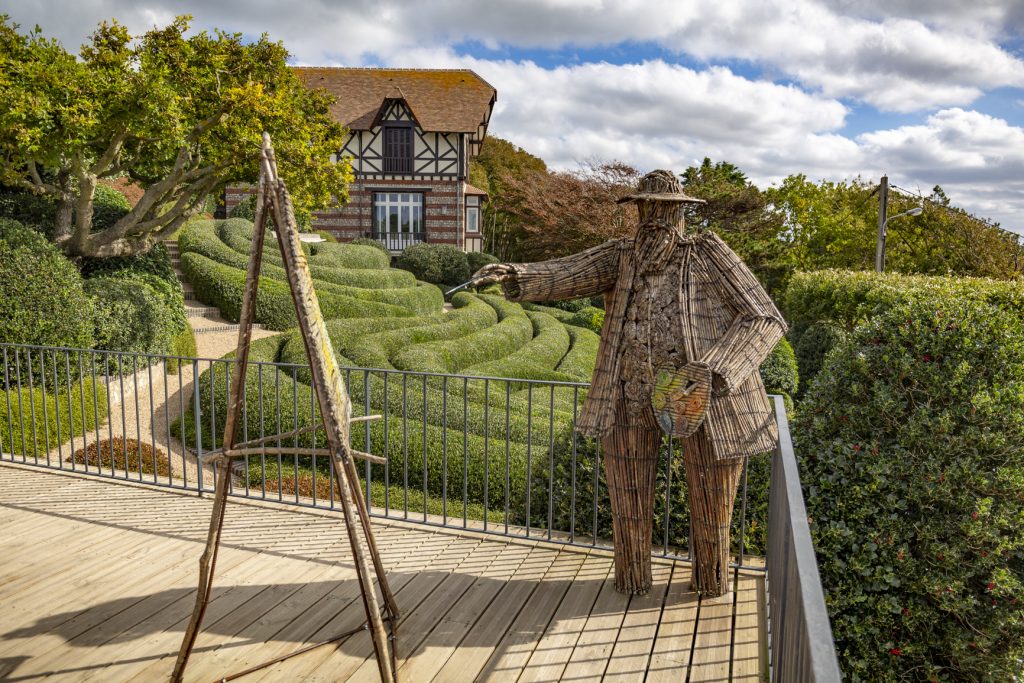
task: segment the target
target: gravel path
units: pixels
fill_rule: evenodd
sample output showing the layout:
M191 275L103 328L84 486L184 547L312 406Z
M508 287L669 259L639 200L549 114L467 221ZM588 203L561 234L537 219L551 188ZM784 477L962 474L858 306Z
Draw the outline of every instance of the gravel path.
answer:
M166 373L163 362L129 374L131 367L122 378L115 375L106 379L109 406L106 416L100 415L101 425L85 434L76 434L67 442L53 448L49 454L50 462L55 464L63 459L65 468L71 467L70 459L71 453L96 442L118 437L137 440L155 447L169 456L173 478L194 485L196 480L196 457L185 449L177 436L170 433L170 425L192 404L194 369L191 364L184 365L177 374ZM191 299L191 288L184 284L187 298L185 303L188 319L196 334L198 359L218 359L237 348L239 326L222 318L218 310ZM278 334L258 327L253 330L253 340ZM114 469L115 475L138 480L140 473ZM212 474L205 470L203 482L212 485ZM209 368L209 364L201 361L198 366L200 374ZM142 479L152 480L153 474L142 474ZM176 244L171 256L176 265ZM43 460L48 456L41 452L38 459ZM75 469L83 469L84 465L75 465Z

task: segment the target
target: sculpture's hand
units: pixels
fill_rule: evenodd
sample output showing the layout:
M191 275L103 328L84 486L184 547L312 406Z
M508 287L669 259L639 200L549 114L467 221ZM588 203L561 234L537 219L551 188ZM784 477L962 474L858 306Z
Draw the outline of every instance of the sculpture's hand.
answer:
M471 278L470 282L476 287L497 283L501 284L515 279L515 272L510 264L497 263L499 264L488 264L477 271Z
M705 418L710 402L712 383L712 373L707 364L699 362L690 362L680 368L667 367L659 370L656 376L652 402L659 424L666 433L683 438L690 436L696 432Z

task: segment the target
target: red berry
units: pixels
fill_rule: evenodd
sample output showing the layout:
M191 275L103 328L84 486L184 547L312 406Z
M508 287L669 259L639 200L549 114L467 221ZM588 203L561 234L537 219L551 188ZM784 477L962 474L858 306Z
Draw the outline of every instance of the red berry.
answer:
M901 654L901 649L897 647L889 650L889 655L900 656Z
M976 520L978 517L978 513L977 511L973 511L971 515L972 520Z

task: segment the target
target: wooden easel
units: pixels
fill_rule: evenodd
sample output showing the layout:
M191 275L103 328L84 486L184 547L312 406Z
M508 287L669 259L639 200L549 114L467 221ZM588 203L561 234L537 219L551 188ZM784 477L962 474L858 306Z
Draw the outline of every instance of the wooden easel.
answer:
M329 455L353 553L367 619L361 627L222 679L230 680L369 628L372 638L382 682L398 683L395 638L399 613L377 549L365 500L360 491L354 456L380 463L384 459L349 449L351 406L320 310L305 256L302 250L290 197L283 181L278 178L276 162L269 135L264 132L254 234L240 316L237 354L232 374L222 449L207 455L209 461L222 467L216 481L213 508L205 550L201 557L199 582L194 610L182 642L171 680L181 681L209 601L224 515L232 460L253 453L275 452L265 445L286 435L275 435L235 445L235 433L243 411L242 391L245 381L268 210L272 212L281 251L327 437L328 449L308 449L308 455ZM384 600L383 615L378 603L367 557L369 553ZM366 546L360 542L360 530ZM371 415L357 420L373 419Z

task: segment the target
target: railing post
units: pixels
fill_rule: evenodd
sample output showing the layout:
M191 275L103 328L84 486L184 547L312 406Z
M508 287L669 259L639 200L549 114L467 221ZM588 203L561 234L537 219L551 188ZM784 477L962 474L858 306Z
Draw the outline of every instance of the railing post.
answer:
M199 359L192 359L193 367L193 380L194 424L196 447L197 483L199 496L202 496L204 489L204 482L202 456L201 417L199 382Z

